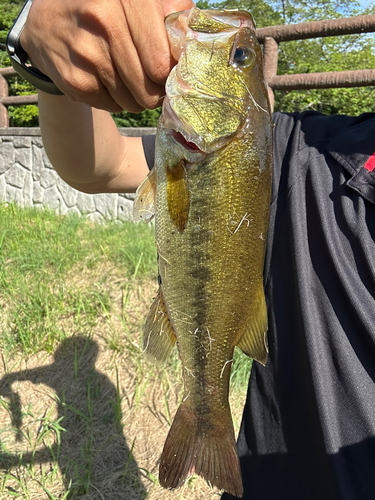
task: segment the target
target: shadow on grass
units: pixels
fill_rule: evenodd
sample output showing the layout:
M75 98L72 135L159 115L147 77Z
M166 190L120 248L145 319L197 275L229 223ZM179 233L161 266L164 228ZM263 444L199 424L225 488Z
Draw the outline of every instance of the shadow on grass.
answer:
M6 403L16 441L21 445L30 435L23 427L24 418L31 415L21 405L20 395L11 387L17 381L29 381L35 384L45 384L53 390L52 399L56 400L57 417L51 418L47 408L42 418L38 417L38 424L34 441L31 451L21 452L8 451L0 442L0 470L6 471L21 465L27 466L39 464L50 464L51 470L56 462L64 479L65 488L69 498L101 498L143 500L146 496L146 491L140 480L138 467L132 455L132 447L127 445L123 432L119 390L106 376L96 370L95 365L98 354L98 344L90 338L79 335L63 341L54 354L54 362L47 365L6 374L0 381L0 395ZM51 398L46 405L51 408Z

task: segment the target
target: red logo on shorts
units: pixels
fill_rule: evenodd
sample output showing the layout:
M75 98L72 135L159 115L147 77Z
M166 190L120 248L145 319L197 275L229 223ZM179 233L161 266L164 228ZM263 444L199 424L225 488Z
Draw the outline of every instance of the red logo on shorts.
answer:
M371 156L370 156L364 165L364 168L371 172L372 171L374 170L375 166L375 153Z

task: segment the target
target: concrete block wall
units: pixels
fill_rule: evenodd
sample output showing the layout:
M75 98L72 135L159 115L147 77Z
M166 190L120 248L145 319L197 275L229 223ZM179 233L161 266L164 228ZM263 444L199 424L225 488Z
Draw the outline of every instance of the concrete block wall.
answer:
M126 220L131 218L134 194L97 194L93 195L79 192L65 183L57 174L49 161L44 149L39 128L2 128L0 132L0 202L15 202L22 206L29 207L33 206L48 207L61 214L77 213L85 216L89 219L98 222L113 219ZM134 136L154 134L156 129L131 129L124 128L119 130L123 135Z

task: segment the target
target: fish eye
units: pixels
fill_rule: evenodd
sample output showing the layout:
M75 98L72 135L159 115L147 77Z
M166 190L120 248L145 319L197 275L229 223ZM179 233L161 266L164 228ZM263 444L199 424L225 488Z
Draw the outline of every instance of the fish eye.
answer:
M234 62L236 62L238 64L242 64L246 62L249 56L249 50L245 47L237 47L234 54Z
M248 67L253 63L255 59L255 55L253 51L244 46L237 46L233 52L232 53L232 59L231 63L235 65L235 66L244 67Z

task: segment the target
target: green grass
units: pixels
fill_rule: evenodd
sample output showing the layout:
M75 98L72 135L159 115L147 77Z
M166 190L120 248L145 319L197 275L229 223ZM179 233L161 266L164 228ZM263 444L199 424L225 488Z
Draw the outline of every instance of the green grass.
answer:
M129 434L132 420L145 418L146 423L155 414L169 426L182 395L181 365L175 348L165 367L151 365L142 355L141 333L156 286L156 257L153 225L118 223L94 224L76 216L59 216L47 210L23 209L13 205L0 205L0 364L6 373L0 381L0 414L8 415L7 423L0 426L0 499L20 498L33 500L45 494L47 499L68 498L104 498L98 488L107 488L121 496L142 500L146 498L140 476L152 487L158 484L156 469L157 459L135 467L133 452L142 441L138 433L130 434L126 447L122 440ZM234 397L243 402L252 361L236 349L232 368L231 381ZM33 387L18 394L18 380L29 380L36 384L45 384L53 390L53 398L45 394L43 401L35 400ZM151 412L145 413L145 402L153 393ZM26 359L30 370L18 370L22 359ZM108 363L97 368L95 363L105 356ZM45 352L53 354L44 362ZM234 421L237 430L240 421ZM102 350L98 356L99 343Z
M52 351L56 342L66 337L69 322L70 335L73 331L89 332L99 317L109 313L111 305L107 286L110 279L122 282L124 287L135 274L140 280L156 275L156 260L153 228L145 225L136 225L131 222L120 223L92 224L77 216L61 217L47 210L22 209L13 204L0 206L0 323L1 327L0 341L6 352L19 349L28 354L41 350ZM94 280L89 280L89 286L84 286L83 280L89 274L97 274ZM112 275L107 272L113 268Z
M131 280L136 277L140 280L156 277L156 258L153 226L128 222L111 222L104 224L93 224L78 216L58 216L53 211L19 207L14 204L0 204L0 330L0 342L7 354L18 350L28 355L42 350L52 352L57 342L76 332L88 334L100 318L111 313L111 299L107 287L111 280L119 281L124 293L124 310L132 285ZM236 349L232 368L231 381L234 387L246 385L251 368L251 360ZM128 337L126 347L134 350L134 343L127 328L127 322L123 321L124 332ZM119 339L114 336L108 340L109 346L116 350ZM88 286L84 283L88 275L95 275L95 280L87 279ZM176 367L177 359L176 355L170 362ZM113 273L107 273L112 267Z
M60 216L48 210L21 208L13 204L0 204L0 322L1 328L0 341L7 354L17 349L28 355L41 350L52 352L57 342L76 332L88 334L100 318L111 313L111 300L108 290L108 284L110 280L121 281L120 287L124 290L124 310L128 299L132 278L136 277L140 280L156 276L156 261L153 225L135 224L131 222L94 224L78 216ZM236 349L232 370L232 385L243 386L247 382L251 367L251 361ZM111 348L116 349L116 338L111 338L109 342ZM95 280L87 279L88 287L84 283L86 275L95 275ZM127 347L132 348L133 340L128 338ZM128 336L126 321L123 322L124 331ZM112 267L113 273L107 273ZM176 356L172 364L176 365Z
M251 370L252 363L252 359L248 357L240 351L240 349L236 348L234 354L232 367L231 374L231 387L237 389L241 389L247 386Z
M67 273L75 264L79 264L81 268L91 268L103 261L109 261L116 265L128 277L134 274L137 267L140 278L155 272L155 255L154 232L152 226L129 223L109 222L105 224L98 224L88 223L83 217L75 216L59 216L50 211L27 208L23 209L13 204L7 205L2 204L0 208L0 251L2 267L1 278L3 283L7 283L7 276L18 277L30 273L35 273L35 279L53 273L57 279Z

